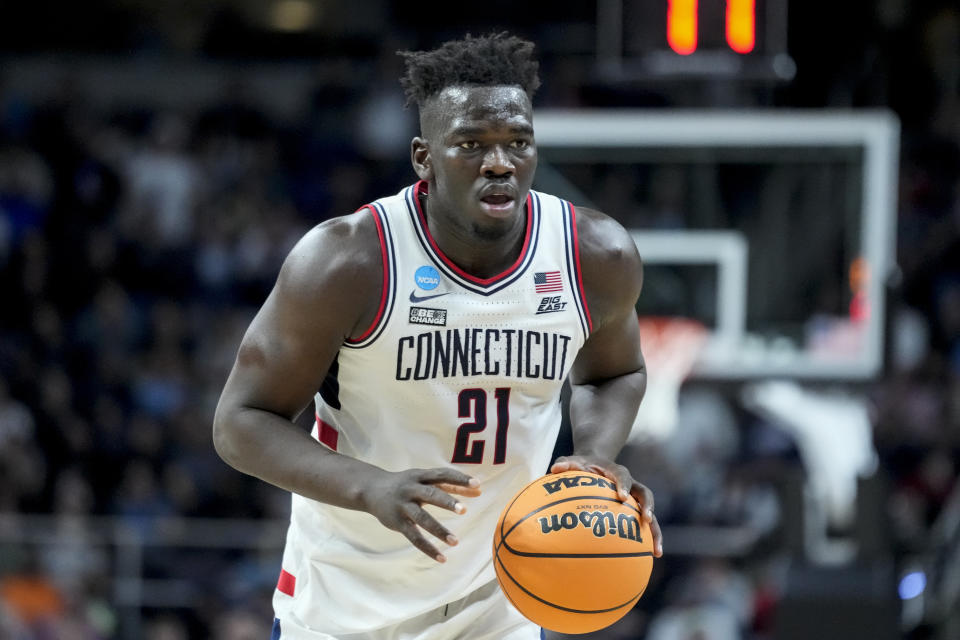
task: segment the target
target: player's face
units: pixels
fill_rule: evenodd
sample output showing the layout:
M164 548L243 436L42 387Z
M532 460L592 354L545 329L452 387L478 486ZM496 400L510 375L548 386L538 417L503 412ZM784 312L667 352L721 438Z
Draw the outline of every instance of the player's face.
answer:
M436 99L422 121L424 135L422 160L426 161L425 173L417 165L418 174L430 181L430 201L432 210L452 216L462 225L469 225L474 234L490 240L505 235L524 221L525 202L537 166L537 156L532 123L532 107L528 96L521 88L509 86L488 87L453 87L445 89ZM417 164L417 144L415 140L413 161Z

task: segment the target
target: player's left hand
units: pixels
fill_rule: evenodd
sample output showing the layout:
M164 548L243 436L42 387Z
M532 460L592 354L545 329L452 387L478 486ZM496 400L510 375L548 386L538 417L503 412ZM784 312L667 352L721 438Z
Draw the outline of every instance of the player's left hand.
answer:
M559 473L572 470L582 470L602 475L615 483L620 500L625 501L628 495L632 495L640 508L642 516L648 523L654 539L654 557L661 557L663 553L662 548L662 534L654 510L654 497L652 492L649 488L633 479L629 469L622 465L598 456L590 456L573 455L558 457L550 469L550 473Z

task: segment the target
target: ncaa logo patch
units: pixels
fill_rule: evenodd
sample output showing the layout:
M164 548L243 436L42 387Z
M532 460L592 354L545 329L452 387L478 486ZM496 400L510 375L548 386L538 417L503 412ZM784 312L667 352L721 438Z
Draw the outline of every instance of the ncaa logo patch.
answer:
M425 264L417 269L414 276L416 285L421 289L429 291L434 289L440 284L440 273L433 267Z

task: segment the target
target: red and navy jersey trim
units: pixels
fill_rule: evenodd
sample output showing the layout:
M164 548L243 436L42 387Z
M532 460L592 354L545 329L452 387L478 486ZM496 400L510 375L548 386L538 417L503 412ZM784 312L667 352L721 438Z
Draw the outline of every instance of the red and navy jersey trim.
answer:
M539 239L539 231L541 220L541 208L539 198L532 190L528 195L526 206L527 220L524 244L516 261L505 271L490 278L479 278L464 271L440 250L430 232L417 194L427 185L423 180L407 189L404 195L411 220L420 244L435 266L449 279L467 290L481 295L488 296L501 290L518 280L525 272L534 259Z
M574 206L565 200L561 200L564 219L564 232L566 260L566 268L569 281L573 290L573 297L585 338L589 336L592 329L592 319L589 312L584 291L580 259L579 244L576 223L576 214Z
M278 579L277 590L284 594L292 597L295 593L296 581L296 577L292 574L281 568L281 571Z
M333 451L337 451L339 438L339 431L332 425L321 418L318 412L315 411L316 439L325 445Z
M370 326L362 335L355 339L346 339L343 346L350 348L361 348L372 344L382 333L392 313L396 297L396 261L393 235L390 229L390 223L382 204L376 202L365 207L373 215L377 230L380 247L383 270L383 283L380 301L377 314Z

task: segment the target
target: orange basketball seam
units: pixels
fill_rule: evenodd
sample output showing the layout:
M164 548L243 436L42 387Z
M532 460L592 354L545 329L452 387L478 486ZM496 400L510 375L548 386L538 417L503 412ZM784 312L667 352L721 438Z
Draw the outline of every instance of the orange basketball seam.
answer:
M499 522L501 539L503 539L504 535L503 529L505 517L513 506L520 498L528 488L537 482L543 479L541 478L532 482L527 485L515 495L513 499L507 507L503 511Z
M547 601L528 590L513 577L497 554L496 559L505 575L522 591L532 598L546 605L566 612L582 614L599 614L612 612L634 603L640 598L647 585L627 601L619 605L607 609L593 610L584 610L569 608Z
M653 555L652 551L634 552L578 554L572 553L538 553L517 551L504 541L500 543L513 555L525 557L542 557L565 558L615 558L638 557L644 557Z
M514 505L524 494L529 488L542 481L543 481L543 476L530 482L519 491L515 495L509 504L503 511L499 520L500 536L501 538L500 543L494 543L494 551L496 554L502 545L506 537L522 520L514 525L506 535L503 530L507 516ZM551 505L546 505L544 508Z
M521 608L506 589L504 589L501 584L501 591L507 598L512 605L520 612ZM499 558L499 555L497 551L495 551L494 556L495 560L499 562L502 568L502 562ZM505 567L502 571L506 572ZM498 580L499 582L499 575Z

